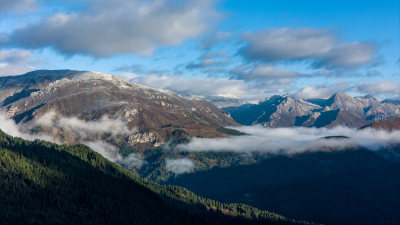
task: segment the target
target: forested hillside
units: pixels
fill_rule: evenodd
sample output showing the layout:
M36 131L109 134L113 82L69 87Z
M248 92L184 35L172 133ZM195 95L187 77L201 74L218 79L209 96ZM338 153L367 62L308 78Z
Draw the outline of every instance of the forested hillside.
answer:
M269 157L256 164L221 168L216 167L211 170L185 174L169 180L168 183L185 187L199 195L225 202L241 202L265 210L273 211L295 219L309 220L329 224L375 225L377 224L396 225L400 224L400 165L399 161L400 145L394 145L375 152L361 148L333 151L309 152L291 155L278 155Z
M154 183L145 181L127 172L117 165L107 160L84 145L77 145L69 147L38 140L33 142L11 137L0 131L0 218L1 224L307 224L302 222L296 222L275 214L264 211L242 204L225 204L199 197L183 188L175 186L164 186Z

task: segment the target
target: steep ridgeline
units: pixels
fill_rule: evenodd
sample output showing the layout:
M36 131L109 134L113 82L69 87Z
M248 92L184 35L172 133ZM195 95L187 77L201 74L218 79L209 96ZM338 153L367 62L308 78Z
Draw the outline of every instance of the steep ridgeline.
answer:
M381 103L371 96L357 97L354 98L344 93L336 93L328 99L320 99L298 100L287 95L283 96L273 96L258 104L254 105L249 104L236 107L230 107L222 109L230 114L233 119L240 123L245 125L258 124L262 124L266 127L290 127L295 126L318 127L331 127L339 125L354 127L360 127L375 121L379 121L398 116L400 116L400 107L389 103Z
M13 119L19 124L29 128L34 132L38 132L50 135L62 142L72 144L90 140L92 136L82 141L82 135L73 135L61 125L65 122L71 130L72 123L66 122L66 118L74 118L74 124L79 124L79 120L87 121L105 121L111 124L115 119L127 126L124 132L119 132L115 141L136 149L145 149L157 147L168 141L184 141L191 137L221 137L227 135L223 126L237 125L228 115L211 104L205 101L187 100L172 92L163 90L158 90L127 82L113 75L93 72L62 70L55 71L41 70L18 76L0 77L0 109L6 112L8 117ZM110 135L104 134L97 134L99 139L110 141Z
M32 142L6 135L0 129L0 218L1 224L109 224L225 224L308 224L304 222L297 222L269 212L260 210L243 204L225 204L202 198L183 188L175 186L164 186L154 183L145 181L127 172L117 165L107 160L100 155L84 145L66 146L37 140Z

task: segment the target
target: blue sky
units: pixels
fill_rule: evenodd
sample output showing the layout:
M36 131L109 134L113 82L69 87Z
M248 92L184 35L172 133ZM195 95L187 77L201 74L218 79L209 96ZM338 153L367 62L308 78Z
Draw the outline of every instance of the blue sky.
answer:
M399 22L400 4L397 0L367 1L274 1L246 1L178 0L174 1L82 0L25 0L5 1L0 1L0 75L14 75L37 69L71 69L96 71L117 74L129 80L157 88L171 89L185 96L209 99L218 98L238 98L252 101L262 99L271 95L288 93L300 98L327 97L335 92L342 91L355 95L371 94L379 98L400 98L399 66L400 52Z

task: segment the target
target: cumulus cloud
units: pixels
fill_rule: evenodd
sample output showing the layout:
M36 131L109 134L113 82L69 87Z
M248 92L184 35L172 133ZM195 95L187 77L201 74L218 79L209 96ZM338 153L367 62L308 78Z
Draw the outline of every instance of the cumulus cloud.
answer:
M385 95L393 97L393 96L400 95L400 82L396 80L381 80L383 81L373 82L362 82L358 85L354 87L354 91L365 93L375 96Z
M17 63L23 61L25 61L33 56L33 54L32 52L28 50L12 49L0 49L0 61L3 61L11 63Z
M375 46L371 43L367 42L352 42L350 43L345 43L331 48L329 52L320 59L315 61L314 66L318 68L322 67L333 68L338 67L351 68L355 68L360 66L365 65L370 62L373 58L377 50Z
M31 71L35 69L34 67L28 65L28 61L33 57L33 52L28 50L18 49L0 49L0 76L15 75L23 74L24 73Z
M241 53L249 58L260 59L267 61L274 61L295 59L302 60L304 59L318 57L326 53L334 43L336 38L330 34L328 30L320 30L304 28L300 29L280 28L274 28L276 29L263 30L253 33L248 32L244 33L242 38L246 45L245 47L241 49Z
M161 75L153 74L147 75L125 74L124 77L132 82L141 84L155 88L171 90L186 97L198 97L211 98L216 96L233 98L250 99L250 100L257 99L270 95L267 91L266 87L256 87L256 84L250 84L240 80L225 78L213 78L209 77L205 78L197 77L192 77L192 78L168 75Z
M340 81L342 82L327 83L327 84L312 86L307 86L298 90L297 91L293 93L293 96L298 99L307 99L320 98L325 99L330 97L334 94L340 92L349 92L349 91L353 92L356 91L352 87L353 84L348 81Z
M323 98L328 98L332 96L335 92L336 91L332 89L324 86L308 86L306 87L301 89L293 95L297 98L300 99L306 99Z
M248 82L241 80L230 78L220 77L222 78L208 77L186 77L170 75L165 74L161 75L156 74L142 75L125 73L120 76L133 83L141 84L158 89L165 89L173 91L185 97L196 99L204 99L213 102L215 100L219 101L223 99L228 100L241 100L255 102L276 94L284 94L288 92L282 88L284 87L288 89L292 87L288 85L288 80L284 79L274 79L266 80L263 82Z
M323 67L328 68L355 68L367 64L372 61L377 50L375 45L369 42L350 42L340 43L338 37L328 30L305 28L294 29L290 28L276 28L274 29L263 30L253 33L249 32L243 33L242 40L245 45L239 51L240 54L249 59L258 61L271 62L298 61L308 61L315 67L319 68Z
M275 67L270 65L262 64L258 64L246 71L241 71L236 70L238 79L247 80L273 80L282 79L280 80L286 79L291 81L292 78L300 77L302 75L301 74L282 68Z
M100 0L96 1L89 1L89 7L73 13L58 13L35 24L31 24L25 27L17 29L10 35L10 43L29 48L51 47L67 55L76 54L87 54L97 57L104 57L122 53L133 53L145 55L151 55L154 49L160 46L176 45L182 43L185 39L198 36L209 29L209 24L213 24L219 18L219 14L215 9L215 4L213 0L165 1L152 0L148 1L135 0L131 1L119 0Z
M359 130L345 127L325 128L308 128L304 127L286 128L265 128L260 125L251 126L237 127L234 128L249 135L210 139L199 138L195 138L189 143L179 145L175 148L179 151L191 151L195 152L210 151L220 151L244 153L251 153L255 152L266 153L284 153L289 154L315 150L321 150L327 147L338 150L349 147L361 146L375 150L392 143L398 143L400 139L400 131L387 132L382 130L367 129ZM327 136L345 136L350 138L332 138L326 139Z
M166 167L167 170L172 172L176 175L179 175L185 173L189 173L194 172L195 168L195 163L191 160L187 158L184 158L180 159L165 159Z

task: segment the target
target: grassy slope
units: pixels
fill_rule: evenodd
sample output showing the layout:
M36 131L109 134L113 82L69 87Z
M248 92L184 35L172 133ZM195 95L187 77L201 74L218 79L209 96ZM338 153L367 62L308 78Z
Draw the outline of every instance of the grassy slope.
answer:
M264 211L242 204L224 204L211 200L198 197L184 188L173 186L164 186L151 182L147 182L127 172L117 165L107 160L84 145L78 145L70 147L39 141L32 142L11 137L0 131L0 220L2 224L299 224L294 221L275 214Z

